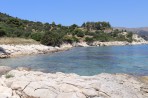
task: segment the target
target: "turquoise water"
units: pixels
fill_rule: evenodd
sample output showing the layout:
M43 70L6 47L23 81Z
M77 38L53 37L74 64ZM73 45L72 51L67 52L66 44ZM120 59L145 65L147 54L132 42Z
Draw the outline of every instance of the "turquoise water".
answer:
M26 56L15 58L4 59L0 59L0 65L7 66L16 67L21 66L25 67L29 67L35 70L40 70L46 72L56 72L75 73L81 75L93 75L101 73L126 73L136 75L148 75L148 45L138 45L136 46L118 46L98 47L86 47L88 48L82 47L77 47L72 49L68 51L60 52L52 54L42 54L30 56Z

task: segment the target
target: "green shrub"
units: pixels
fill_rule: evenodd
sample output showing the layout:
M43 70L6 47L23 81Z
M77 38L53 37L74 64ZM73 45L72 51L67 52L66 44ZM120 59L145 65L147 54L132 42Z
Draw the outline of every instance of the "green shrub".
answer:
M76 35L79 37L84 37L84 33L82 32L78 32Z
M85 40L86 42L90 42L89 43L94 41L94 39L89 37L86 37Z
M0 29L0 37L2 37L6 35L6 32L2 29Z
M13 32L13 37L18 37L22 36L22 32L18 30L17 30Z
M79 37L84 37L85 33L81 30L80 29L76 29L75 31L74 29L73 35L77 35Z
M22 35L26 38L27 38L32 34L30 32L26 32Z
M73 37L73 41L75 42L79 42L79 39L74 36Z
M63 41L64 42L72 44L74 42L79 42L79 39L73 36L64 36Z
M55 32L46 32L41 39L41 43L45 45L54 46L60 46L62 44L63 40L63 34L62 34Z
M133 33L129 32L127 35L128 38L133 36Z
M31 36L31 38L37 41L40 41L43 35L42 33L32 33Z
M64 36L63 41L67 43L73 43L74 41L73 37L71 36Z
M6 74L5 77L5 78L9 79L7 78L11 78L15 76L11 74Z
M128 38L127 41L131 43L132 41L133 43L133 37L132 39L133 33L129 32L126 37Z
M97 36L94 36L94 39L98 41L105 42L109 41L109 38L110 36L104 33L100 33L102 34L98 34Z
M127 41L127 40L124 35L119 35L116 39L119 41Z

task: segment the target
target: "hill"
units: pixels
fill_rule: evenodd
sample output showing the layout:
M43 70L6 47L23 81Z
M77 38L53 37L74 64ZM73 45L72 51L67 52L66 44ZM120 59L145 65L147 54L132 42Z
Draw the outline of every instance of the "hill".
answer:
M133 32L141 36L145 39L148 40L148 27L144 27L136 28L132 28L120 27L116 27L113 29L126 30L130 32Z
M9 15L2 13L0 13L0 37L14 37L27 38L31 38L42 43L42 44L47 45L58 46L62 44L63 43L69 43L87 41L85 42L101 41L99 42L116 41L126 41L131 42L133 41L131 32L128 32L126 35L124 32L117 30L113 30L109 22L87 22L82 24L82 26L77 26L79 25L74 24L70 26L64 26L60 24L56 24L55 22L49 23L36 22L27 20L20 19L16 17L13 17Z

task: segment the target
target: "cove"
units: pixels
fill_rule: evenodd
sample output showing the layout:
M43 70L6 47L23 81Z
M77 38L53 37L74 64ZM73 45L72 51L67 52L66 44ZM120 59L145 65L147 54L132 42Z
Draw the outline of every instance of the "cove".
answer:
M101 73L123 73L135 75L148 75L148 45L137 45L133 46L116 46L96 47L80 47L72 48L71 50L67 51L59 52L51 54L42 54L27 56L23 56L15 58L0 59L0 65L3 66L9 66L14 68L19 67L28 67L33 69L34 70L38 70L40 71L53 73L57 72L72 73L76 73L76 74L89 76L94 75Z

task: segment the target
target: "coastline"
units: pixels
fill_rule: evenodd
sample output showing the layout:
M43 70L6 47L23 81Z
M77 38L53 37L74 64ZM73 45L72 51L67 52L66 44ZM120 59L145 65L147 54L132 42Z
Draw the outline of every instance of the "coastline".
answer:
M67 74L59 72L55 73L45 73L37 71L27 71L23 69L19 69L21 70L12 70L0 78L0 98L147 98L148 96L148 87L147 83L142 81L138 78L130 75L124 74L110 74L104 73L92 76L80 76L76 74Z
M45 73L38 71L30 71L30 69L26 68L21 68L13 69L5 67L2 67L1 71L2 69L3 74L0 78L0 98L147 98L148 96L148 76L134 76L126 74L114 74L102 73L97 75L91 76L80 76L76 74L73 73L69 74L59 72L55 73ZM89 44L89 45L85 42L70 44L64 44L59 47L55 47L40 45L0 45L0 47L3 47L6 51L10 53L10 57L15 57L23 55L30 55L42 53L51 53L60 51L64 51L70 49L74 47L81 47L102 46L110 46L129 45L148 44L148 42L135 42L131 43L125 42L121 42L115 41L117 42L96 42L93 44Z
M83 47L98 46L96 47L101 46L118 46L129 45L133 45L148 44L148 41L136 42L129 43L129 42L124 41L120 41L106 42L102 42L96 41L92 43L81 42L79 43L67 44L63 44L59 47L46 46L41 44L37 45L36 44L26 45L11 45L13 44L9 45L11 44L5 45L0 45L0 49L1 53L0 54L0 58L19 57L17 56L30 55L39 54L52 53L62 51L68 50L74 47Z
M72 46L68 44L66 45L60 46L62 47L57 47L47 46L39 44L40 45L31 44L33 45L0 45L0 48L2 48L1 50L4 52L0 54L0 58L5 58L16 57L26 55L42 54L51 53L62 51L64 51L68 50L72 48Z

